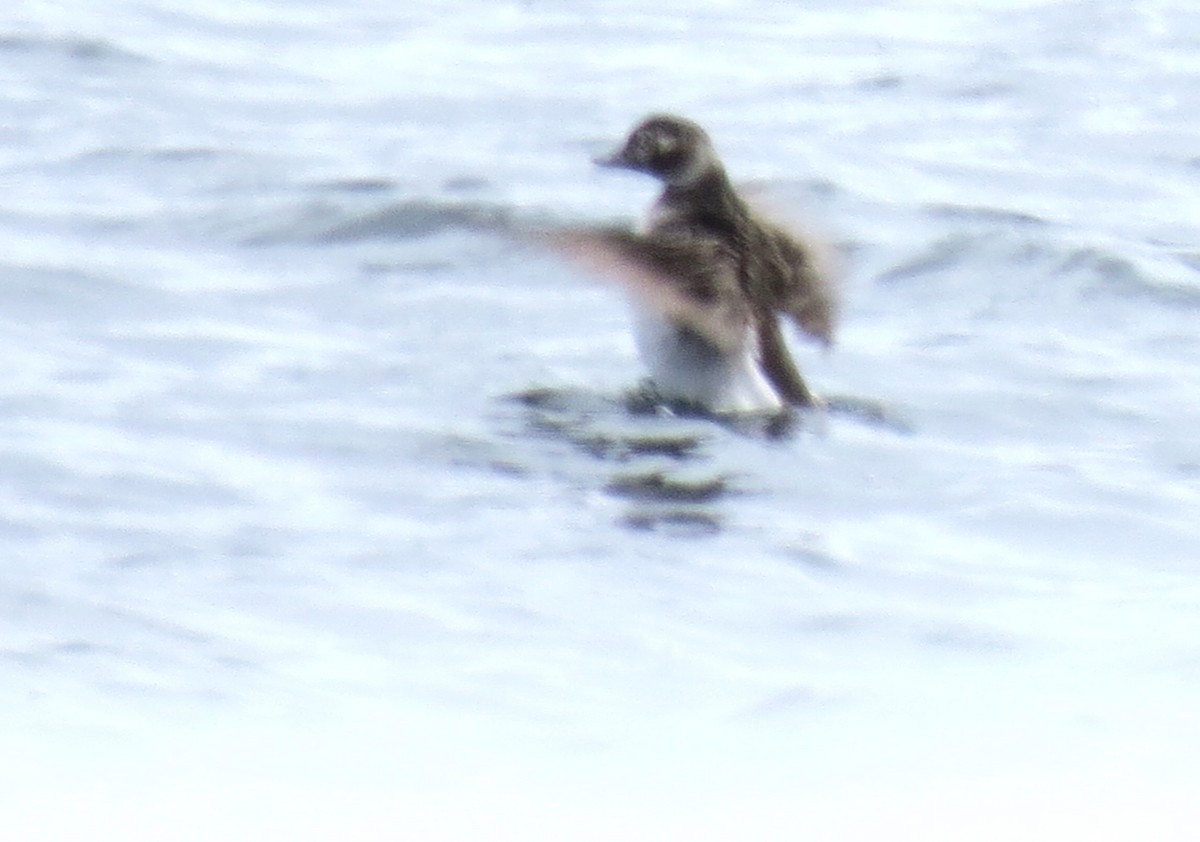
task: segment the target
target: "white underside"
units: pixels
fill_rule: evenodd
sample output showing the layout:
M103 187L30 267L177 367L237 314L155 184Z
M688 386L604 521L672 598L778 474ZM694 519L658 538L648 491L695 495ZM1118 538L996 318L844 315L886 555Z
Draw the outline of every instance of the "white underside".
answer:
M779 411L785 404L762 372L754 352L755 344L749 328L745 341L736 352L725 353L658 313L635 307L635 334L638 350L649 369L657 391L664 399L695 404L716 413L742 413Z

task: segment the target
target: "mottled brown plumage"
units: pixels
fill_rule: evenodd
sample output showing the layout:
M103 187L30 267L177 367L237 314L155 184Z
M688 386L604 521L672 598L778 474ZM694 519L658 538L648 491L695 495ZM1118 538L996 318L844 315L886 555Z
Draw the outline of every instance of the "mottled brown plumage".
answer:
M643 233L613 228L562 233L558 244L582 261L621 280L633 293L677 327L679 344L664 351L659 345L672 340L660 330L655 336L656 352L673 366L692 364L679 350L701 348L694 378L676 377L661 364L653 371L656 382L671 381L680 398L710 405L713 410L775 408L782 404L812 406L817 402L793 361L779 326L778 314L786 315L804 332L828 346L832 343L837 311L830 280L818 265L813 250L777 225L755 214L732 186L704 130L691 121L668 115L653 115L637 125L621 148L598 164L646 172L665 184ZM720 386L721 377L741 378L746 388ZM696 340L711 346L714 363Z

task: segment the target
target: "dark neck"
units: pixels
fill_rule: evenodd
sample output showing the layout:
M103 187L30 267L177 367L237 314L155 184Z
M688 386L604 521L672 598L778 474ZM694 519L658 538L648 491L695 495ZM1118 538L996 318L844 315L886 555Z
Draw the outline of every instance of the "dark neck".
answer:
M769 274L761 271L761 263L768 258L764 256L774 248L774 243L764 229L753 221L750 210L734 190L723 169L717 167L693 183L685 186L671 186L664 191L663 201L668 204L689 223L714 234L733 246L739 284L756 302L769 301L771 293L767 287ZM762 320L774 319L770 312L762 314Z
M745 206L737 195L722 167L715 167L697 180L685 185L668 185L663 194L663 202L684 213L689 219L706 228L739 239L742 235L748 213Z

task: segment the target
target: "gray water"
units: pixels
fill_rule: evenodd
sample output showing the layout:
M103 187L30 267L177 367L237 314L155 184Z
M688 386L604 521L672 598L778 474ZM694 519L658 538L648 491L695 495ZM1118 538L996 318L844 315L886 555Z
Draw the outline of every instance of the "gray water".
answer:
M1190 839L1200 772L1200 338L1200 21L1185 2L614 2L103 2L7 4L0 13L0 408L0 810L19 839ZM830 412L776 438L703 420L630 413L622 398L642 377L622 295L507 233L525 224L632 221L655 193L648 180L592 169L589 160L649 110L676 110L708 126L730 170L783 215L821 233L840 257L845 309L837 346L829 355L791 338L813 387L865 412Z

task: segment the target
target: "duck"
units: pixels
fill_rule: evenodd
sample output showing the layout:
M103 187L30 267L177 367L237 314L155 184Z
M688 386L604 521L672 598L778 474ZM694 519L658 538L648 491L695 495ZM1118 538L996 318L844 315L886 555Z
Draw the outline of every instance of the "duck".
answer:
M641 227L609 226L559 232L557 245L585 265L620 282L634 298L634 342L649 371L653 392L666 404L717 414L768 413L821 407L823 402L808 386L793 358L783 334L781 318L792 322L801 332L827 347L832 346L838 309L833 282L815 245L754 211L734 187L708 133L696 122L673 114L659 113L644 117L612 153L594 160L602 168L627 170L654 177L663 187Z

